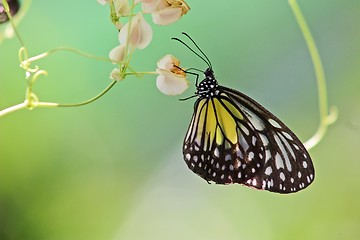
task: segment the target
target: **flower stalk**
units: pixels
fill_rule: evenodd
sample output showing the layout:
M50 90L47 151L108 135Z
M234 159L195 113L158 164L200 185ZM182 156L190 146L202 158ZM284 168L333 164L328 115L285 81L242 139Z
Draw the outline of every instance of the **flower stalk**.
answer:
M337 108L333 106L329 112L328 104L327 91L325 75L322 63L319 52L313 37L306 21L296 0L288 0L289 4L292 10L298 24L303 35L309 51L311 57L315 72L318 90L319 109L320 115L320 122L317 130L313 136L303 144L309 150L318 144L327 132L328 126L335 122L337 118L338 114Z
M120 45L111 50L108 58L100 57L75 49L67 47L59 47L34 56L29 57L26 46L17 29L8 7L6 0L1 0L3 4L16 37L20 43L19 56L20 67L25 71L26 81L27 85L26 89L24 102L7 108L0 111L0 117L22 109L27 109L31 110L40 107L54 108L57 107L77 107L89 104L97 100L106 94L118 81L123 80L128 76L132 76L141 77L146 74L159 74L158 72L152 71L142 71L140 72L134 71L130 64L136 50L146 48L150 43L152 39L152 27L147 23L142 14L159 14L159 12L170 9L177 14L168 14L157 18L155 24L160 25L166 25L174 22L180 19L189 9L186 3L182 0L174 0L170 1L164 0L148 0L144 1L138 0L97 0L101 5L109 5L110 11L110 19L119 33L119 41ZM77 103L70 104L40 101L37 95L34 91L34 86L40 76L47 76L47 71L43 70L37 65L32 65L37 61L45 58L58 51L63 51L72 52L81 56L93 59L100 61L111 62L118 66L110 73L111 82L103 91L88 100ZM154 11L145 12L145 11L134 13L136 4L141 4L143 9L151 5ZM187 11L184 11L184 6L187 6Z

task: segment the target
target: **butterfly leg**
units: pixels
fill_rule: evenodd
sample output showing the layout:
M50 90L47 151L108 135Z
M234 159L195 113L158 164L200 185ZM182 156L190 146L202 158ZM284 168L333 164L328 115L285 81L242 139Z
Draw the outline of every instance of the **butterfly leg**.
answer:
M185 72L184 70L185 73L196 76L195 86L198 87L198 83L199 75L200 74L186 70Z
M195 86L198 87L198 82L199 74L186 70L185 72L184 70L185 73L196 76L196 81ZM192 98L198 96L197 93L197 92L194 93L196 94L189 97L180 99L180 101L184 101Z

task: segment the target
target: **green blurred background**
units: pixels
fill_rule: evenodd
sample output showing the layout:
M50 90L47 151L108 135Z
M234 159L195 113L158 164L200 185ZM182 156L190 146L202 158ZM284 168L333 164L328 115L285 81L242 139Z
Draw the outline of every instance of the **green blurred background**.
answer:
M180 102L177 97L165 96L156 89L154 75L139 79L130 77L119 83L105 96L92 104L77 108L22 110L0 118L0 240L109 240L132 239L242 239L246 240L319 239L360 239L360 34L360 0L300 0L300 4L319 47L327 77L330 104L338 107L340 115L321 143L311 150L317 173L315 182L306 190L295 194L283 195L253 190L239 185L228 186L210 185L188 170L182 158L182 141L192 114L194 100ZM210 57L220 84L238 89L256 99L283 120L304 142L314 133L318 124L318 108L316 84L312 64L306 46L287 1L248 0L214 1L189 1L191 11L177 23L162 27L153 25L154 39L147 49L136 51L132 65L137 71L155 70L157 60L170 52L180 59L184 67L205 68L205 64L170 38L187 31ZM59 46L69 46L101 56L107 56L109 51L118 44L116 31L109 20L109 9L94 1L57 1L35 0L18 28L32 56ZM109 84L108 76L114 65L83 58L71 53L60 52L36 63L49 73L48 77L41 77L34 88L41 100L65 103L80 102L97 94ZM19 46L17 39L3 41L0 47L0 109L23 102L25 86L24 73L18 66L17 54ZM191 96L195 90L193 86L180 97Z

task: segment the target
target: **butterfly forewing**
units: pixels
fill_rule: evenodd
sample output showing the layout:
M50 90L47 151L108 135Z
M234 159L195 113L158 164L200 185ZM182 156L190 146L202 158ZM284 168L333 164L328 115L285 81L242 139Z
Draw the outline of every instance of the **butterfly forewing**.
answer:
M207 181L212 181L219 184L239 183L252 187L282 193L296 192L308 186L314 180L314 170L310 156L301 142L289 128L276 117L255 101L247 96L235 90L220 86L217 96L210 97L200 97L196 102L193 116L184 141L184 158L189 168Z

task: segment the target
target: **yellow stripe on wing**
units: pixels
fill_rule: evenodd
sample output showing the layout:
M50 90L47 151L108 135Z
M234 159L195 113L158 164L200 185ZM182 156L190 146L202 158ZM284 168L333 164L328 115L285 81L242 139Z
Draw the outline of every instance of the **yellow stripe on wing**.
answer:
M209 137L209 144L213 143L215 138L216 145L220 145L223 144L225 138L233 144L236 144L238 141L238 136L236 128L237 124L237 119L243 119L243 116L239 110L235 106L225 99L220 99L215 98L211 99L203 99L198 103L194 120L192 123L191 135L191 139L198 143L199 147L201 144L202 138L205 137L203 140L207 142L207 138ZM209 146L202 146L206 148Z
M214 109L213 103L209 98L207 107L206 124L205 129L207 136L209 136L210 145L213 142L215 136L216 128L217 124L216 117ZM217 140L216 142L218 142Z
M214 101L214 105L216 110L217 118L219 126L223 131L225 136L232 144L236 144L238 141L238 137L236 129L237 124L236 121L233 116L235 116L240 119L242 119L242 116L240 112L229 102L225 100L221 100L222 102L222 103L221 103L219 99L215 98ZM220 144L222 143L223 139L221 139L221 142L218 142L218 137L217 139L217 143ZM226 107L226 108L221 104L223 103ZM231 111L231 115L230 113L229 111Z
M197 142L199 146L201 145L201 141L202 135L204 128L204 124L206 113L207 108L206 104L207 100L205 99L204 99L200 101L197 106L195 117L192 130L191 129L192 133L191 139Z

